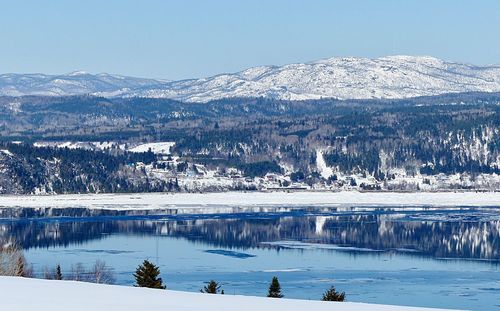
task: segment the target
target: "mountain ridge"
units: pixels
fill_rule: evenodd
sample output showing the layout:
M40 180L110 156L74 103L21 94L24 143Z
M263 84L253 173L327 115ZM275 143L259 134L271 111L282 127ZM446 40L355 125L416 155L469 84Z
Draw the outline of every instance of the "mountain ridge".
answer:
M41 95L60 96L89 94L106 97L134 97L167 98L188 102L206 102L223 98L246 97L261 97L288 100L301 100L326 98L347 99L396 99L464 92L500 92L500 65L479 66L442 60L431 56L394 55L372 59L355 57L333 57L305 63L296 63L279 66L261 66L253 67L234 73L224 73L204 78L179 80L175 81L132 77L105 73L93 74L81 71L60 75L30 74L0 74L0 95L9 96Z

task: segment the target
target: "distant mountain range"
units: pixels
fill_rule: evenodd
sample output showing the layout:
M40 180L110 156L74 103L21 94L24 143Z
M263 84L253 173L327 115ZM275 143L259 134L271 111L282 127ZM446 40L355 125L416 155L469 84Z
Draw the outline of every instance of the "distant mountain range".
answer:
M346 99L397 98L404 98L462 92L500 92L500 65L480 66L450 62L427 56L390 56L375 59L357 58L333 58L307 63L290 64L283 66L266 66L256 67L232 74L222 74L206 78L175 81L138 78L108 74L91 74L84 72L77 72L61 75L27 74L0 74L0 95L7 96L42 95L52 96L89 94L107 97L135 97L168 98L189 102L205 102L222 98L241 97L262 97L289 100L298 100L328 98Z

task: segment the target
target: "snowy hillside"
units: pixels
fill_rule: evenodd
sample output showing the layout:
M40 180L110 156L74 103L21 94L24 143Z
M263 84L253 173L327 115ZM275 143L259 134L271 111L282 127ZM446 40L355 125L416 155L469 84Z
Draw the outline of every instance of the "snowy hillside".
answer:
M48 96L59 96L101 93L107 96L117 96L128 91L137 89L143 87L156 87L165 82L159 80L128 77L103 73L94 75L83 71L77 71L68 74L60 75L30 74L0 74L0 95L9 96L37 95Z
M393 56L375 59L355 58L335 58L304 64L292 64L279 67L256 67L234 74L225 74L204 79L173 82L166 88L153 89L129 94L139 96L172 98L193 102L201 102L228 97L255 97L259 96L292 100L315 99L330 97L342 99L399 98L433 95L456 92L479 91L500 91L500 66L478 67L469 65L447 62L430 57Z
M346 302L339 303L329 302L267 298L226 295L216 295L130 287L105 285L68 281L43 280L9 277L0 277L0 291L3 295L0 304L2 310L30 311L35 310L43 311L70 310L76 311L83 310L103 311L112 310L128 311L133 310L173 310L177 311L214 310L222 311L227 310L253 311L282 310L306 310L359 311L368 310L372 311L421 310L433 310L438 311L438 309L417 308Z
M483 67L444 61L433 57L399 56L391 56L374 59L358 58L333 58L302 64L291 64L283 66L264 66L252 68L233 74L223 74L201 79L171 81L133 78L106 74L93 75L79 72L61 76L33 75L0 75L0 95L56 95L93 94L108 97L120 96L133 97L169 98L190 102L201 102L230 97L264 97L291 100L328 98L351 99L390 98L403 98L469 91L496 92L500 90L500 66L491 66Z

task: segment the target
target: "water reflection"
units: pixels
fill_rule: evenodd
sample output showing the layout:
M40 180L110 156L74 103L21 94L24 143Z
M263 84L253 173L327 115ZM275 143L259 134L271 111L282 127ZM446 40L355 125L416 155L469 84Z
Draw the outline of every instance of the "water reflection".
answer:
M297 212L285 214L264 214L260 213L240 215L186 216L109 217L14 220L0 220L0 242L15 240L26 249L55 246L66 246L104 238L109 234L144 235L165 235L204 243L223 248L280 248L280 244L263 244L263 242L285 241L289 240L310 243L332 244L336 245L387 251L414 251L421 256L454 258L500 260L500 217L497 210L479 210L470 209L463 211L441 211L437 210L419 211L405 211L381 210L340 213L336 212L316 214L309 212Z

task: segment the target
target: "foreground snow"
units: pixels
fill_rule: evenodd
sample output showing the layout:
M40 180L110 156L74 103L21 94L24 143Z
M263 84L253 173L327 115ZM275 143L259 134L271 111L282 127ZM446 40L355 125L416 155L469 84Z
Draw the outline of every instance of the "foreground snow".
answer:
M410 193L380 192L361 193L355 191L333 192L321 192L306 191L302 192L235 192L201 193L178 193L174 194L160 193L126 194L88 194L40 196L16 195L0 196L0 208L18 207L35 208L66 208L73 207L103 209L145 209L149 210L166 209L183 209L187 212L194 210L201 212L205 209L216 207L295 206L303 206L307 205L348 207L355 206L377 206L396 207L419 206L441 206L445 207L462 206L500 206L500 192L477 193L473 192L440 192L432 193L428 192Z
M190 310L247 311L286 310L290 311L301 310L316 310L361 311L368 310L372 311L387 310L438 310L419 308L368 304L347 302L339 303L284 299L275 299L245 296L217 295L129 287L104 285L69 281L55 281L9 277L0 277L0 292L2 296L0 303L0 310L30 311L34 310L43 311L65 310L79 311L118 310L122 311L151 310L165 310L186 311Z

